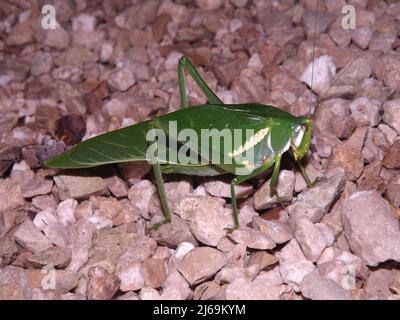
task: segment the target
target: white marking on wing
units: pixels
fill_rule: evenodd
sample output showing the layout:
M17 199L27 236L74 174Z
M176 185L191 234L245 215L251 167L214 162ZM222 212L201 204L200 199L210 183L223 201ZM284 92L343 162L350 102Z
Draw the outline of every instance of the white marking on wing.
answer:
M261 142L263 138L267 135L270 129L271 128L263 128L252 136L251 136L249 140L245 142L245 144L237 149L230 153L228 153L228 156L233 157L235 157L239 155L252 148L260 142Z

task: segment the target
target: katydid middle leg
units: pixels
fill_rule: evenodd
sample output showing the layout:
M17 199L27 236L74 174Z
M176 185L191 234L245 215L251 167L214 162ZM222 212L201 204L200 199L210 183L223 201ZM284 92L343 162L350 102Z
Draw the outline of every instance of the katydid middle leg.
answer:
M234 187L239 184L259 175L260 174L264 172L273 166L275 161L274 159L268 159L266 160L265 160L262 166L254 170L251 174L247 175L238 176L234 178L231 182L230 187L232 203L233 214L234 222L234 227L232 228L225 228L225 229L229 234L240 227L238 214L237 201L236 193Z
M181 108L188 108L188 99L186 90L185 79L185 70L187 71L207 98L211 104L224 104L209 87L206 83L202 78L196 69L190 61L184 56L179 60L178 71L178 76L179 88L181 104Z

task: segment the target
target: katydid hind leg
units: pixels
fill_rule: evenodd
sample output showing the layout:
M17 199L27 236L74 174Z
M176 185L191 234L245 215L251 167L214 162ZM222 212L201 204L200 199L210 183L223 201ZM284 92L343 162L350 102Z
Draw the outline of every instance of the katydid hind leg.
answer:
M184 108L188 107L188 102L185 81L185 72L186 70L194 80L200 89L208 99L209 103L214 104L221 105L224 103L217 96L209 87L200 75L196 69L190 61L184 56L179 60L178 71L179 87L181 102L181 108Z
M152 225L148 228L149 232L151 230L155 230L157 229L164 224L171 222L171 212L168 203L168 201L164 186L160 164L157 161L153 166L157 187L159 194L163 211L164 213L164 219L159 222Z
M255 177L271 168L273 165L275 160L271 159L267 159L262 166L254 170L251 174L247 175L238 176L233 179L232 180L230 186L231 196L232 202L232 206L234 222L234 227L232 228L225 228L225 229L229 234L240 227L238 213L237 203L237 199L235 189L234 187L254 177Z

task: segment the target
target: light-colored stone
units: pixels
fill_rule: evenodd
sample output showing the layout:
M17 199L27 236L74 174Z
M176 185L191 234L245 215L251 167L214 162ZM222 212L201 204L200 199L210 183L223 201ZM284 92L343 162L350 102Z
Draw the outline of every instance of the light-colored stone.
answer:
M0 300L30 300L32 292L29 280L25 273L24 269L19 267L11 266L7 266L0 269Z
M344 229L346 237L353 252L365 260L368 266L376 266L380 263L390 259L400 261L400 230L398 222L392 213L392 209L384 199L375 191L365 191L354 193L342 203L341 210Z
M301 76L300 80L310 86L312 85L313 90L321 96L330 88L330 84L333 80L336 74L336 67L331 56L324 55L314 60L309 64ZM314 77L311 76L314 69ZM311 85L311 80L313 77L313 82Z
M205 190L212 196L217 197L231 198L230 183L228 182L223 181L219 180L214 180L216 181L209 181L204 183ZM252 186L248 184L239 184L234 187L237 199L240 199L245 198L251 194L253 190Z
M40 230L35 227L31 220L26 219L17 229L14 235L16 241L25 248L34 252L38 252L46 249L52 247L52 243L42 234Z
M315 268L314 264L312 262L307 260L301 250L299 245L295 239L292 239L281 251L278 256L280 264L280 271L282 276L283 282L294 287L295 290L298 291L298 287L303 279L306 275L313 272Z
M245 227L242 227L228 234L228 237L235 241L237 243L241 243L247 246L248 248L264 250L273 249L276 245L274 240L268 235L260 231Z
M283 202L287 203L291 201L293 197L293 193L295 184L295 176L294 172L286 170L281 170L279 174L276 190L277 194ZM257 210L263 210L278 205L277 195L271 195L270 183L270 179L260 187L254 195L254 208Z
M311 273L306 275L302 281L300 287L301 293L307 298L314 300L351 300L351 296L350 292L345 290L338 284L330 280L325 279L320 276L316 274Z
M341 173L330 178L323 182L318 183L318 185L311 189L302 192L297 198L295 203L287 207L287 213L295 219L302 217L307 217L314 223L319 222L324 215L341 192L345 183L345 176Z
M244 279L237 279L228 285L226 292L226 296L227 300L279 300L281 290L279 286L270 286L266 285L262 282L256 281L251 281Z
M76 219L74 213L75 210L78 205L78 201L74 199L68 199L59 203L57 210L58 221L59 221L66 226L73 225L76 221Z
M296 220L295 225L295 236L306 258L312 262L316 262L320 256L322 252L328 245L328 243L324 236L318 228L307 218L301 218Z
M206 280L212 276L220 270L226 263L224 256L221 252L215 249L208 247L201 247L193 249L186 254L178 268L178 271L183 275L190 285L194 285L202 282Z
M107 187L104 181L101 177L91 176L64 175L63 175L54 176L54 181L57 187L57 191L59 196L61 200L65 200L69 198L80 199L87 198L92 195L98 195L107 194Z
M94 236L96 231L96 227L85 218L80 218L77 222L74 227L74 231L75 235L71 248L72 252L71 261L67 268L69 270L74 271L78 271L84 263L88 260L89 256L89 251L92 246L92 240Z
M129 190L128 197L132 204L138 208L142 217L146 219L150 219L149 212L149 207L151 198L156 191L156 187L148 180L141 180L132 185Z
M125 68L115 70L111 73L110 74L107 80L110 87L116 90L121 91L125 91L131 87L136 83L136 80L132 71L130 68L124 67Z
M259 230L265 234L271 237L277 244L281 244L286 242L293 238L292 232L288 226L284 224L277 220L266 220L257 216L252 219L252 227L257 230Z
M396 99L394 100L386 101L383 106L384 113L383 116L383 121L390 126L396 130L399 135L400 133L400 99Z
M184 300L188 299L191 295L191 291L188 283L187 282L178 271L174 271L169 273L167 278L164 284L164 287L162 297L169 296L173 296L180 300Z
M131 291L135 291L140 289L145 286L145 280L144 282L142 263L137 261L131 257L124 257L126 258L121 258L117 265L116 274L121 280L120 286L120 290L124 292Z
M219 242L226 234L225 228L233 227L233 221L232 210L224 207L218 199L210 197L197 197L191 199L186 198L182 200L186 203L184 207L182 202L180 203L179 210L181 217L190 217L190 227L191 231L197 240L207 245L216 246ZM186 205L189 199L190 200L191 206Z

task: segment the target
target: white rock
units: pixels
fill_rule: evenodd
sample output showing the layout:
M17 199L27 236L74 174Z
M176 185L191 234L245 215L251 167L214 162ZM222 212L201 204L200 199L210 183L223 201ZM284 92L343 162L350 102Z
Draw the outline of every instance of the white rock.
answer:
M323 55L311 62L309 64L301 76L300 80L305 83L321 96L330 88L330 83L334 78L336 74L336 67L331 56ZM314 70L314 76L311 75ZM313 78L313 83L310 82Z
M78 205L78 201L74 199L68 199L61 202L60 202L57 208L57 213L58 219L61 223L65 225L65 226L72 225L76 222L76 217L75 219L74 211Z
M382 110L381 103L377 99L364 97L360 97L353 101L350 105L351 114L353 118L357 121L358 126L368 125L374 127L380 123L381 119L380 111Z
M78 32L87 31L87 32L94 31L96 26L96 17L88 14L79 14L79 15L73 18L72 21L72 28L74 32Z
M118 91L125 91L131 87L136 83L136 80L133 73L131 69L127 67L122 67L124 68L117 69L111 72L107 80L108 84L114 89Z
M299 245L295 239L292 239L281 251L278 256L280 263L280 270L284 283L288 284L294 287L295 290L298 290L298 287L305 276L310 273L314 271L315 267L313 263L307 260L301 250Z
M121 282L120 286L120 290L124 292L130 291L134 291L143 288L145 285L145 280L144 282L142 263L137 261L130 257L124 257L119 260L116 270L116 275L120 278Z

